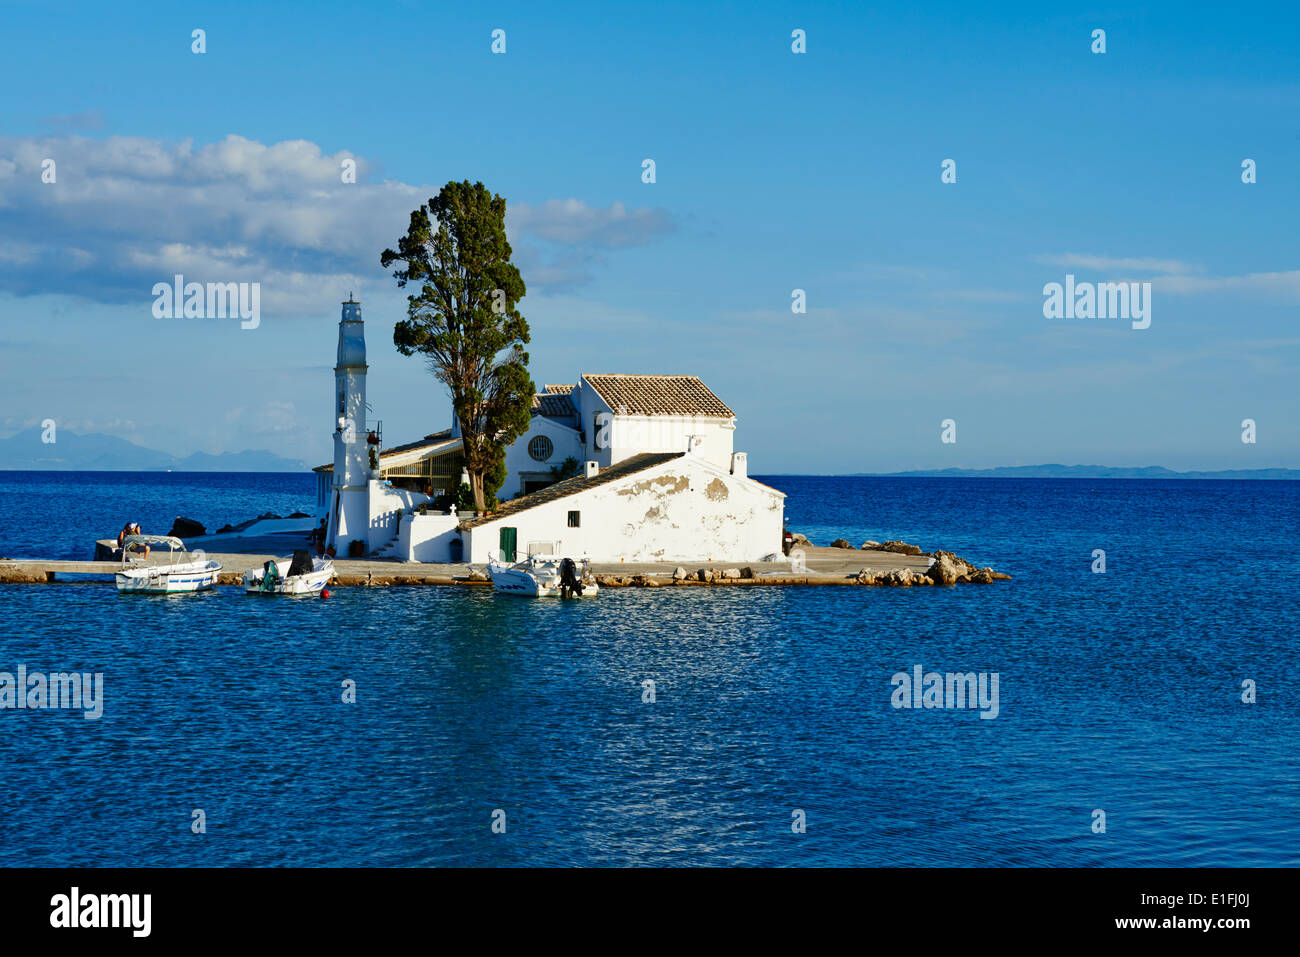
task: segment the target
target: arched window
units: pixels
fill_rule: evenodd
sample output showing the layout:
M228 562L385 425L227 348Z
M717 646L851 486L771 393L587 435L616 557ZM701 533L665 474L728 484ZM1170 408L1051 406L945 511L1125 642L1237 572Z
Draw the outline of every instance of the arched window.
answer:
M554 451L553 444L549 437L543 436L536 436L530 442L528 446L528 452L531 458L539 462L544 462L550 459Z

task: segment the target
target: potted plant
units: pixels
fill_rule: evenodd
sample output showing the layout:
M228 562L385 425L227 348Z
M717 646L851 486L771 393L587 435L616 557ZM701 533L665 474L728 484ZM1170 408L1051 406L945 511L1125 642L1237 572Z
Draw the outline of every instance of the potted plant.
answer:
M465 519L474 519L477 515L474 499L470 486L466 483L462 483L457 487L455 504L457 515Z

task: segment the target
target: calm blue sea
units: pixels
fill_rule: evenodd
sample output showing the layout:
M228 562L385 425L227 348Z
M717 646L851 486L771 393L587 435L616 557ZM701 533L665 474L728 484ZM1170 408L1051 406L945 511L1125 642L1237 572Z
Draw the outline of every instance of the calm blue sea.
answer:
M946 589L794 588L608 590L591 602L528 601L458 588L337 589L329 601L249 598L230 588L193 596L119 596L111 585L0 586L0 671L100 671L105 677L104 717L88 722L77 712L0 710L0 865L1267 865L1300 863L1296 577L1300 569L1300 483L767 477L788 494L787 521L817 541L901 538L1013 573L1013 582ZM310 475L0 473L0 554L81 557L130 518L160 532L179 513L215 526L271 509L282 514L313 504ZM1000 715L983 721L974 710L894 710L890 676L919 664L926 670L999 673ZM340 702L343 680L356 681L357 703ZM1241 702L1244 679L1257 683L1257 704ZM1090 572L1096 548L1106 550L1106 573ZM207 833L191 833L193 810L205 812ZM807 833L791 832L794 809L806 813ZM1106 833L1091 831L1095 809L1106 812ZM491 830L494 810L505 811L506 833ZM656 682L655 703L642 702L644 680Z

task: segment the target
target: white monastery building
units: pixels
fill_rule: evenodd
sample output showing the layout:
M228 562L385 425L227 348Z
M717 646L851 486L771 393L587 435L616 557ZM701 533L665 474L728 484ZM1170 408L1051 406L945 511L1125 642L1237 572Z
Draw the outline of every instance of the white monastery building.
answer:
M733 450L736 414L696 376L586 373L575 384L547 385L534 399L530 428L506 449L507 475L496 510L482 515L435 508L435 498L454 493L462 479L462 447L457 426L384 450L380 424L367 425L365 342L359 302L343 302L335 373L334 464L317 467L319 511L327 520L327 540L340 556L361 555L425 562L486 562L490 556L509 560L542 554L609 562L759 561L780 556L785 494L748 477L746 453Z

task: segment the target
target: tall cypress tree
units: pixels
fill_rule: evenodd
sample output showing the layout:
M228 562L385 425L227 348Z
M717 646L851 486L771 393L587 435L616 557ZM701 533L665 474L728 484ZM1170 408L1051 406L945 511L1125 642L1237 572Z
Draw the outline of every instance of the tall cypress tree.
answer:
M394 325L394 344L403 355L424 354L435 377L448 387L463 443L465 463L476 508L482 511L505 479L505 448L529 428L534 387L527 371L529 328L517 305L527 290L512 257L505 230L506 201L480 183L448 182L436 196L412 212L407 233L399 239L397 250L387 249L381 254L381 266L401 265L392 273L401 288L418 284L419 292L408 296L408 316Z

